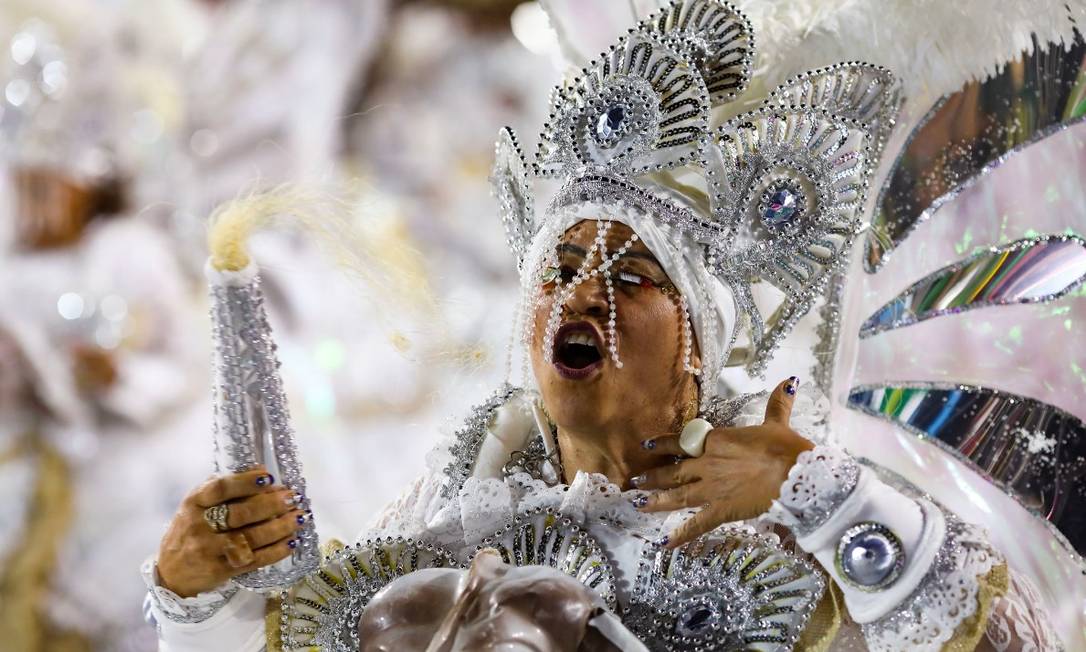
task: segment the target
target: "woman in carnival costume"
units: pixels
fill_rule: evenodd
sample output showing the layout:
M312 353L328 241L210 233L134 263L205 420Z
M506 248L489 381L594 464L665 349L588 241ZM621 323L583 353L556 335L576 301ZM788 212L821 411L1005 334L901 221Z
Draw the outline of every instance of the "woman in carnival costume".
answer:
M644 19L555 94L534 162L524 159L511 129L500 133L493 181L524 290L519 318L528 387L504 386L430 457L430 470L388 507L358 544L331 550L321 566L281 593L269 596L242 588L232 579L286 559L308 544L306 498L287 489L264 467L214 478L187 496L147 571L150 609L164 650L356 649L727 650L979 650L1059 649L1061 644L1024 573L986 532L900 476L846 452L829 402L839 370L817 373L813 384L791 377L767 391L737 394L720 379L726 366L741 366L758 378L783 340L816 305L823 306L822 344L834 356L853 343L842 334L853 245L871 219L867 190L881 158L900 139L894 129L902 88L887 69L860 63L838 64L790 78L755 103L754 36L749 20L730 4L711 0L682 0ZM1081 240L1066 234L1022 243L1042 259L1056 249L1077 265ZM1073 546L1077 529L1050 513L1057 544ZM227 265L221 273L240 286L253 281L252 269ZM1085 269L1063 287L1016 299L1053 300L1082 280ZM851 393L855 404L874 390Z

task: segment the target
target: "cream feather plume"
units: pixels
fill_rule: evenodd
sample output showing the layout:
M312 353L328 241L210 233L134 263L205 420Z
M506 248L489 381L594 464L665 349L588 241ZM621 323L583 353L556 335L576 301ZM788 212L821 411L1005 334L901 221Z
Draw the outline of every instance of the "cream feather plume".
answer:
M756 100L787 78L804 71L844 61L859 60L886 67L903 80L906 97L917 95L936 97L956 91L969 81L984 79L999 71L1003 65L1033 50L1033 34L1041 44L1073 41L1076 20L1080 30L1086 28L1086 0L737 0L731 1L751 19L757 40L756 84L749 99ZM571 66L582 67L633 25L634 11L642 18L666 3L660 0L541 0Z
M1081 29L1086 12L1085 0L888 0L811 0L780 2L773 0L737 0L736 4L753 21L758 39L758 67L769 89L798 72L847 60L860 60L888 68L902 80L906 97L917 95L936 97L957 91L969 81L988 79L1007 63L1033 50L1033 34L1041 44L1070 42L1074 39L1075 17Z

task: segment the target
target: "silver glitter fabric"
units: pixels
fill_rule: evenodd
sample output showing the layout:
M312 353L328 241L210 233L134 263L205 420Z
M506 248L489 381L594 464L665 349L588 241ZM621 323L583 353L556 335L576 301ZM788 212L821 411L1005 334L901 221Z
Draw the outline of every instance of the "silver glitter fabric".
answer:
M490 179L495 196L499 204L499 213L505 229L508 243L514 255L519 269L522 264L529 245L534 228L532 212L534 201L531 188L527 181L527 165L513 131L508 127L502 129L495 150L495 159L492 167Z
M751 374L760 375L780 342L823 294L830 276L841 268L858 231L868 180L901 101L897 84L887 70L860 63L845 63L794 77L768 96L760 109L733 119L714 131L711 125L712 113L746 90L751 81L755 39L751 23L731 4L718 0L677 0L639 23L573 79L552 91L550 114L532 165L527 166L511 129L501 131L492 179L509 242L523 274L523 255L551 218L572 206L588 202L629 207L691 235L703 248L708 268L734 290L741 323L751 329L745 362ZM782 303L762 313L752 296L751 284L769 282L786 294ZM560 190L547 200L543 214L536 215L531 181L541 178L561 180Z
M298 509L308 510L305 486L275 353L276 349L264 308L259 276L244 285L211 285L212 307L211 311L216 379L214 398L214 420L217 468L234 474L264 464L281 485L304 497L298 503ZM239 585L252 589L261 589L286 586L315 569L319 562L319 544L313 519L309 518L297 533L299 544L288 560L234 578Z
M847 284L846 273L835 273L828 280L823 303L819 311L821 319L816 329L817 343L814 351L816 364L812 372L815 384L827 397L836 395L834 384L836 366L838 361L837 356L841 340L841 308L844 301Z
M853 241L861 226L860 218L871 170L871 152L864 125L821 109L768 107L736 118L719 129L715 137L723 159L723 170L710 178L715 216L724 223L730 238L709 250L718 275L728 280L743 310L752 320L756 343L751 371L760 374L780 341L821 295L831 275L844 266ZM796 189L803 204L791 219L770 225L759 212L765 194L783 183ZM786 295L771 322L764 318L752 298L750 285L757 280L769 282Z
M716 427L730 426L745 406L753 400L763 398L768 395L768 392L762 391L742 394L729 398L717 397L711 401L699 415L708 421Z
M442 489L442 497L451 498L457 494L471 474L482 443L495 410L507 402L519 390L511 385L505 384L483 404L474 407L465 422L455 434L455 440L449 451L454 460L443 470L448 482Z
M153 613L147 610L148 602L154 605L159 613L172 622L189 624L203 622L219 611L240 590L235 582L228 582L221 588L203 593L197 598L182 598L172 591L160 585L156 562L148 561L140 568L148 591L144 609L149 622L155 625Z
M573 522L550 511L541 509L516 516L510 523L474 548L453 552L439 546L403 537L369 540L341 550L327 558L319 569L295 584L283 597L280 629L284 650L308 651L316 648L333 652L352 652L359 649L357 622L367 604L380 590L406 574L428 568L466 568L476 553L483 548L495 549L506 563L518 566L543 565L575 578L600 595L611 610L616 608L615 579L606 555L595 539Z
M774 540L742 530L721 530L713 540L703 539L671 552L650 545L646 548L635 588L628 604L619 603L615 579L606 550L580 526L546 508L522 514L477 546L457 552L414 539L396 538L369 540L338 551L326 559L320 569L299 581L283 595L280 628L284 651L319 650L350 652L359 648L357 622L369 602L383 588L412 571L430 568L466 568L479 549L495 549L506 563L518 566L543 565L577 579L594 592L655 650L789 650L794 645L825 590L825 581L814 567L782 549Z
M775 650L792 650L825 590L825 581L812 565L794 556L766 537L739 530L723 530L674 550L648 546L644 553L630 603L622 611L623 620L651 649L672 651Z
M872 147L877 152L881 151L896 122L897 109L901 102L900 89L892 73L884 67L851 63L831 66L803 73L787 81L772 93L771 100L782 106L802 105L822 107L841 117L851 119L865 124L873 135Z
M610 563L600 544L584 530L570 519L557 514L548 509L539 509L514 517L513 521L490 537L483 539L478 548L495 548L506 563L518 566L539 565L550 567L577 579L601 596L610 609L615 609L616 602L615 579Z
M376 593L396 579L416 570L431 568L464 568L453 554L441 547L405 538L399 537L364 541L339 551L326 558L320 568L299 581L282 596L282 608L280 616L280 634L284 651L308 651L317 649L328 652L354 652L359 649L358 622L363 610Z
M943 605L961 594L962 587L957 584L958 576L965 570L972 570L974 566L988 569L1000 559L998 554L987 546L977 535L974 527L964 523L946 513L947 522L945 539L928 571L915 591L895 609L875 622L861 626L871 648L881 651L901 649L909 640L919 640L926 643L922 636L930 636L940 628L931 622L934 614L941 613L935 605ZM891 643L880 645L884 640ZM968 557L974 558L965 562Z

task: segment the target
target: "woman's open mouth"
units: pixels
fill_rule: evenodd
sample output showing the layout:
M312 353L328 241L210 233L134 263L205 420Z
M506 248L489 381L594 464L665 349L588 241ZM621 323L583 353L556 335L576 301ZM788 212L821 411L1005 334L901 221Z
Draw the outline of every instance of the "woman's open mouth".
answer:
M553 364L561 376L568 379L585 379L599 369L603 365L602 340L596 328L587 321L565 323L557 332L554 339Z

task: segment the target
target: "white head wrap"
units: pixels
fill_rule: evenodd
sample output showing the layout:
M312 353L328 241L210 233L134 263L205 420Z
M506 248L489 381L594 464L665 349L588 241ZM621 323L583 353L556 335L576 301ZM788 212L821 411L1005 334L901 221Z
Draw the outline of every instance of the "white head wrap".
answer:
M586 202L564 208L557 214L550 215L533 240L522 269L522 284L528 298L538 290L543 261L566 230L584 220L608 220L625 224L632 229L655 257L674 285L685 298L699 348L702 365L701 402L703 407L713 398L726 393L720 375L726 363L736 335L737 307L731 289L707 269L703 249L692 237L649 216L637 209L621 204Z

